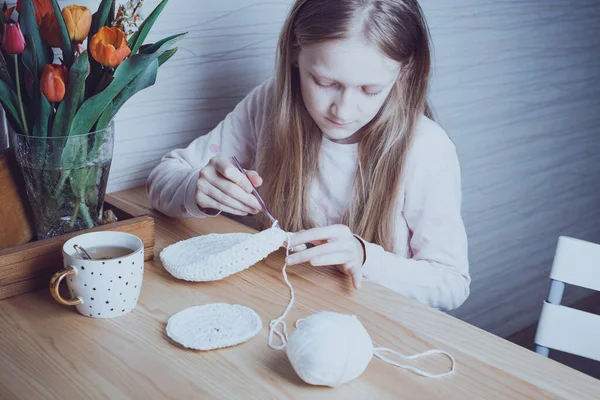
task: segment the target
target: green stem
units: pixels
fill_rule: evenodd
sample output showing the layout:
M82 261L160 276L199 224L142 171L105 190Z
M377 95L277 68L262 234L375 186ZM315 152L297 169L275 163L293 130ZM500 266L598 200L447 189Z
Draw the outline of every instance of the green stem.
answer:
M13 56L15 68L15 76L19 106L22 120L25 131L24 133L27 134L29 133L24 111L22 98L20 85L20 81L18 61L18 55L14 54Z
M54 192L54 197L57 197L63 189L67 179L69 178L70 170L62 170L61 173L60 180L57 185Z
M85 205L85 201L81 201L80 204L80 213L82 216L88 228L92 228L95 226L92 218L89 212L89 210L86 204Z
M70 230L72 230L74 227L75 222L77 218L78 212L79 214L80 204L80 199L77 199L76 203L74 207L73 213L70 220L69 225Z

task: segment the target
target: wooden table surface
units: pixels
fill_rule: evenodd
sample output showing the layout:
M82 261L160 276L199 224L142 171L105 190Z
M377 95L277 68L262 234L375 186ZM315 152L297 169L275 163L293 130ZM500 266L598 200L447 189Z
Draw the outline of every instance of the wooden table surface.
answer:
M250 231L247 227L224 217L190 220L173 220L149 209L144 190L140 188L111 195L130 209L142 209L156 218L156 260L147 263L141 295L136 309L125 317L103 320L82 317L74 309L54 303L47 289L0 301L0 399L166 399L235 398L254 399L385 399L542 399L553 398L600 399L600 381L541 356L377 285L366 282L360 291L353 290L349 281L334 270L301 265L289 269L290 279L296 290L296 303L287 319L289 327L296 319L324 310L356 314L370 334L376 346L391 347L407 355L436 347L448 351L457 359L457 373L441 379L428 379L389 365L375 358L359 378L336 389L306 385L296 376L283 351L272 350L267 345L268 322L281 314L289 299L289 292L280 275L285 252L280 251L247 270L218 282L196 283L177 280L164 270L158 259L160 250L171 243L201 234ZM263 319L262 331L247 343L230 348L207 352L187 350L171 342L164 333L168 318L183 308L213 302L237 303L253 308ZM417 360L412 364L433 372L444 372L450 363L442 355L425 360Z

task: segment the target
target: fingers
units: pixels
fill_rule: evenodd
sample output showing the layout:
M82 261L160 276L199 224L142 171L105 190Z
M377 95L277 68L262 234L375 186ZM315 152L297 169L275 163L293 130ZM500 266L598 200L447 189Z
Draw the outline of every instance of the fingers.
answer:
M328 254L320 256L313 257L310 261L312 266L328 266L335 265L339 271L352 278L353 285L356 289L360 289L362 285L362 273L360 268L351 268L348 263L352 261L348 258L348 253L335 253L333 254Z
M360 289L362 286L362 281L363 277L361 267L355 267L351 268L347 263L342 265L336 265L337 269L342 273L352 278L352 282L355 289Z
M248 194L252 193L253 188L251 184L241 171L239 171L235 165L233 165L229 159L220 157L215 157L210 160L209 164L213 166L216 171L222 176L228 180L234 183L241 188Z
M362 279L363 277L362 272L360 268L352 268L351 271L352 281L355 288L356 289L361 289L362 285Z
M243 216L247 215L247 212L242 211L238 209L230 207L216 200L199 191L196 197L196 201L200 208L206 208L204 209L210 208L226 212L235 215Z
M360 267L349 267L353 262L352 253L345 251L343 247L334 242L331 242L301 251L286 258L286 264L289 266L298 264L308 262L313 266L335 266L343 273L351 277L353 285L356 289L360 289L362 285L362 272ZM306 245L298 245L299 248Z
M239 186L235 183L221 175L214 168L206 168L200 171L200 177L199 182L205 181L223 193L250 208L248 211L254 213L260 211L261 207L256 198L251 194L247 193ZM243 178L246 184L250 186L250 182L242 175ZM219 201L219 197L210 196ZM225 204L230 206L232 204ZM238 170L237 172L241 174Z
M263 181L263 180L256 171L248 170L246 172L248 175L252 184L255 186L253 187L259 187L262 185Z
M306 250L308 248L306 244L302 244L292 248L291 251L295 253ZM287 242L284 243L285 247L287 248Z
M216 207L217 209L228 212L225 208L236 211L235 215L246 215L249 213L255 214L257 212L254 208L249 207L238 200L228 195L216 187L206 180L199 180L197 184L198 189L197 192L198 195L197 202L201 207L208 208L216 208L208 205L204 204L208 202L212 204L215 203L218 205L222 205L224 207ZM200 197L200 193L206 196L206 198Z
M317 256L310 259L310 264L313 266L327 266L342 265L350 261L347 253L337 252L339 253L334 253Z
M331 254L340 252L340 246L336 243L327 243L322 245L313 247L306 250L301 251L287 257L285 262L289 265L294 265L306 262L310 262L312 266L312 258L319 256L325 256ZM327 264L330 265L335 265L333 264Z
M351 235L351 232L347 226L343 225L333 225L329 226L315 228L300 232L291 237L292 246L309 243L323 243L332 240L334 240L345 235Z

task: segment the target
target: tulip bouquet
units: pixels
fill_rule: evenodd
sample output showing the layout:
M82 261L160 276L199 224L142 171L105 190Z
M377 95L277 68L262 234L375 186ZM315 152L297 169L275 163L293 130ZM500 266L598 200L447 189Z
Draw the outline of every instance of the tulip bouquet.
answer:
M60 9L57 0L19 0L14 8L8 8L5 4L0 15L1 48L0 55L0 101L14 134L13 145L25 179L28 196L34 215L39 239L95 226L102 222L102 207L113 146L113 119L123 104L136 93L154 84L159 67L174 55L177 49L172 46L186 34L177 34L149 44L143 42L169 0L164 0L140 23L141 0L128 2L117 7L114 0L99 0L99 6L94 14L86 7L71 5ZM56 61L53 49L59 54Z

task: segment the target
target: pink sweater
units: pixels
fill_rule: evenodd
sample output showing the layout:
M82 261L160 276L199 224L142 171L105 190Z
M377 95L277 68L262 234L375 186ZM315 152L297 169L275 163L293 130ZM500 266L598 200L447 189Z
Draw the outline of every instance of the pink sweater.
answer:
M387 252L381 246L365 241L366 261L362 269L364 278L382 285L436 308L447 310L460 306L468 296L470 282L466 233L461 216L461 186L460 169L455 147L442 128L424 115L418 123L416 135L407 157L405 178L398 188L395 218L394 245L393 252ZM266 128L272 97L272 79L253 90L212 132L195 139L187 148L174 150L164 156L160 163L150 174L147 184L149 198L153 207L169 216L187 218L209 216L200 210L195 200L195 191L200 169L215 155L230 156L236 155L245 168L253 169L255 164L256 144ZM337 224L345 210L357 168L357 144L340 144L324 139L319 157L319 173L311 189L313 219L319 226Z

